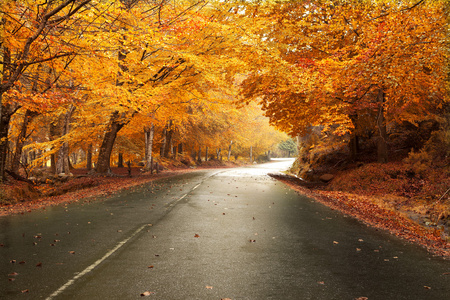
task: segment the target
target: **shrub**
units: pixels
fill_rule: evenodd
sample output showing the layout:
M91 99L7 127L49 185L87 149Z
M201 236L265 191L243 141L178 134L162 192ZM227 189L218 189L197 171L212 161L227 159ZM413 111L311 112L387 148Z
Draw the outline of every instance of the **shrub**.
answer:
M408 157L404 159L404 162L407 168L414 174L418 174L423 177L426 172L430 169L432 168L432 158L431 154L424 149L423 149L418 152L411 151L408 156Z

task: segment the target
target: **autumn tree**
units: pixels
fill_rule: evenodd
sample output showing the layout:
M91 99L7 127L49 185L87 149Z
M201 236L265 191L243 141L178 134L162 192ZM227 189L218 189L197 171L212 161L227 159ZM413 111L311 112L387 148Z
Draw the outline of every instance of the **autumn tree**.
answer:
M69 0L57 2L50 1L43 4L37 1L17 1L1 0L0 54L2 70L1 71L0 96L0 180L4 179L6 167L6 160L8 148L8 134L11 117L22 106L16 98L20 96L18 83L27 70L38 64L55 60L59 58L72 56L73 52L68 50L64 45L58 44L58 35L70 21L77 14L91 1L87 0L78 1L74 0Z
M405 122L416 124L422 120L437 117L439 111L448 100L444 85L446 60L445 56L446 8L443 2L403 1L396 3L385 1L300 1L277 3L258 10L261 18L270 20L264 28L255 32L267 46L277 50L271 52L274 59L262 62L248 76L243 85L246 99L252 97L260 102L274 125L292 135L303 134L312 126L321 126L325 132L341 135L349 135L352 153L357 151L357 137L363 131L370 131L378 135L379 161L387 161L387 125ZM368 115L372 122L366 122Z

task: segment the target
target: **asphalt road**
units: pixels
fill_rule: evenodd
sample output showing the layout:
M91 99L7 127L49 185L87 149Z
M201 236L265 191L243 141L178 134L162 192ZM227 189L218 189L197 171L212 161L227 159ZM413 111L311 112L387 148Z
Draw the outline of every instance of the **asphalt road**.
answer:
M84 200L77 204L50 208L21 215L0 217L0 299L136 299L141 298L156 299L368 299L450 299L450 262L431 255L421 248L366 226L295 192L265 174L287 167L292 161L282 161L248 168L200 171L164 179L108 197Z

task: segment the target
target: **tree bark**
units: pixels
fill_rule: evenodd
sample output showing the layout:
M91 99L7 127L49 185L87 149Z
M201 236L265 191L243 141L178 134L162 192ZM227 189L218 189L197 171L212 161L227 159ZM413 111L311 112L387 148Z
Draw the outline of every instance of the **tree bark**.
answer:
M34 117L38 115L38 113L27 109L24 117L20 132L19 133L17 138L15 150L12 162L11 168L12 172L16 173L19 171L21 159L22 157L22 151L24 143L26 139L28 125Z
M147 170L152 169L152 158L153 160L152 151L153 147L154 131L154 126L152 123L149 127L145 127L144 131L145 139L145 169Z
M173 124L172 120L169 120L167 127L166 134L166 141L168 145L165 148L164 157L169 157L169 154L173 155L172 148L173 150Z
M89 146L88 144L86 161L86 167L88 172L92 170L92 151L93 146L90 142Z
M197 159L197 161L201 163L202 161L201 152L202 154L201 150L201 146L199 146L198 154Z
M349 117L354 127L354 129L352 133L351 134L348 146L349 147L350 155L351 160L356 160L360 151L359 146L359 137L357 133L358 132L357 127L357 123L358 115L354 114L356 115L350 115Z
M253 155L252 150L253 150L251 145L250 150L250 162L253 162Z
M221 153L221 149L219 149L221 148L217 149L216 153L217 157L217 161L218 160L222 161Z
M208 147L206 147L205 154L205 160L207 163L208 159L208 149L209 151Z
M9 125L11 117L12 116L6 113L4 108L2 108L2 113L0 116L0 182L5 180L6 172L5 174L7 161L8 143L8 137ZM0 98L1 100L1 95Z
M386 122L384 116L384 93L382 89L379 89L377 97L377 100L379 104L379 111L377 121L378 133L379 135L377 141L377 148L378 162L382 163L386 163L388 160L388 152L387 139L388 139L387 135Z
M230 141L230 143L228 151L228 156L227 157L228 161L230 161L231 153L232 143L234 142Z
M50 140L54 140L57 139L58 133L58 127L54 122L50 121L49 128L49 132ZM52 174L56 174L56 154L54 153L50 155L50 171Z
M1 104L1 94L0 96L0 104L2 113L0 116L0 182L4 180L6 175L6 170L8 162L9 142L8 137L10 122L12 117L15 113L20 107L19 105L6 104L6 105Z
M70 173L69 160L69 147L68 142L64 142L58 152L58 157L56 167L56 174L64 174L69 175ZM66 113L64 117L63 124L62 133L61 137L63 137L68 134L70 125L70 121L72 114L75 109L76 108L72 105L71 105Z
M124 116L121 116L119 112L115 111L111 116L109 125L106 132L99 150L99 154L96 168L96 172L100 174L107 174L111 173L110 164L111 155L117 134L129 121L130 119L123 120Z
M162 134L162 139L160 151L160 157L164 157L165 151L167 140L167 130L168 129L164 128Z
M120 152L118 154L118 168L124 168L123 159L123 154L124 153Z

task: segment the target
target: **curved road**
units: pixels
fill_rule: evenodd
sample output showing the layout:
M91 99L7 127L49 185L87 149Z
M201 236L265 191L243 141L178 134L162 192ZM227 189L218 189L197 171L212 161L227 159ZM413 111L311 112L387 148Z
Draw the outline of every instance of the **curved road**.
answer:
M280 160L271 163L247 168L199 171L164 179L108 197L19 215L0 218L0 299L139 299L146 295L150 299L407 299L447 299L450 294L450 262L430 255L421 248L364 225L297 193L265 174L287 168L293 160Z

